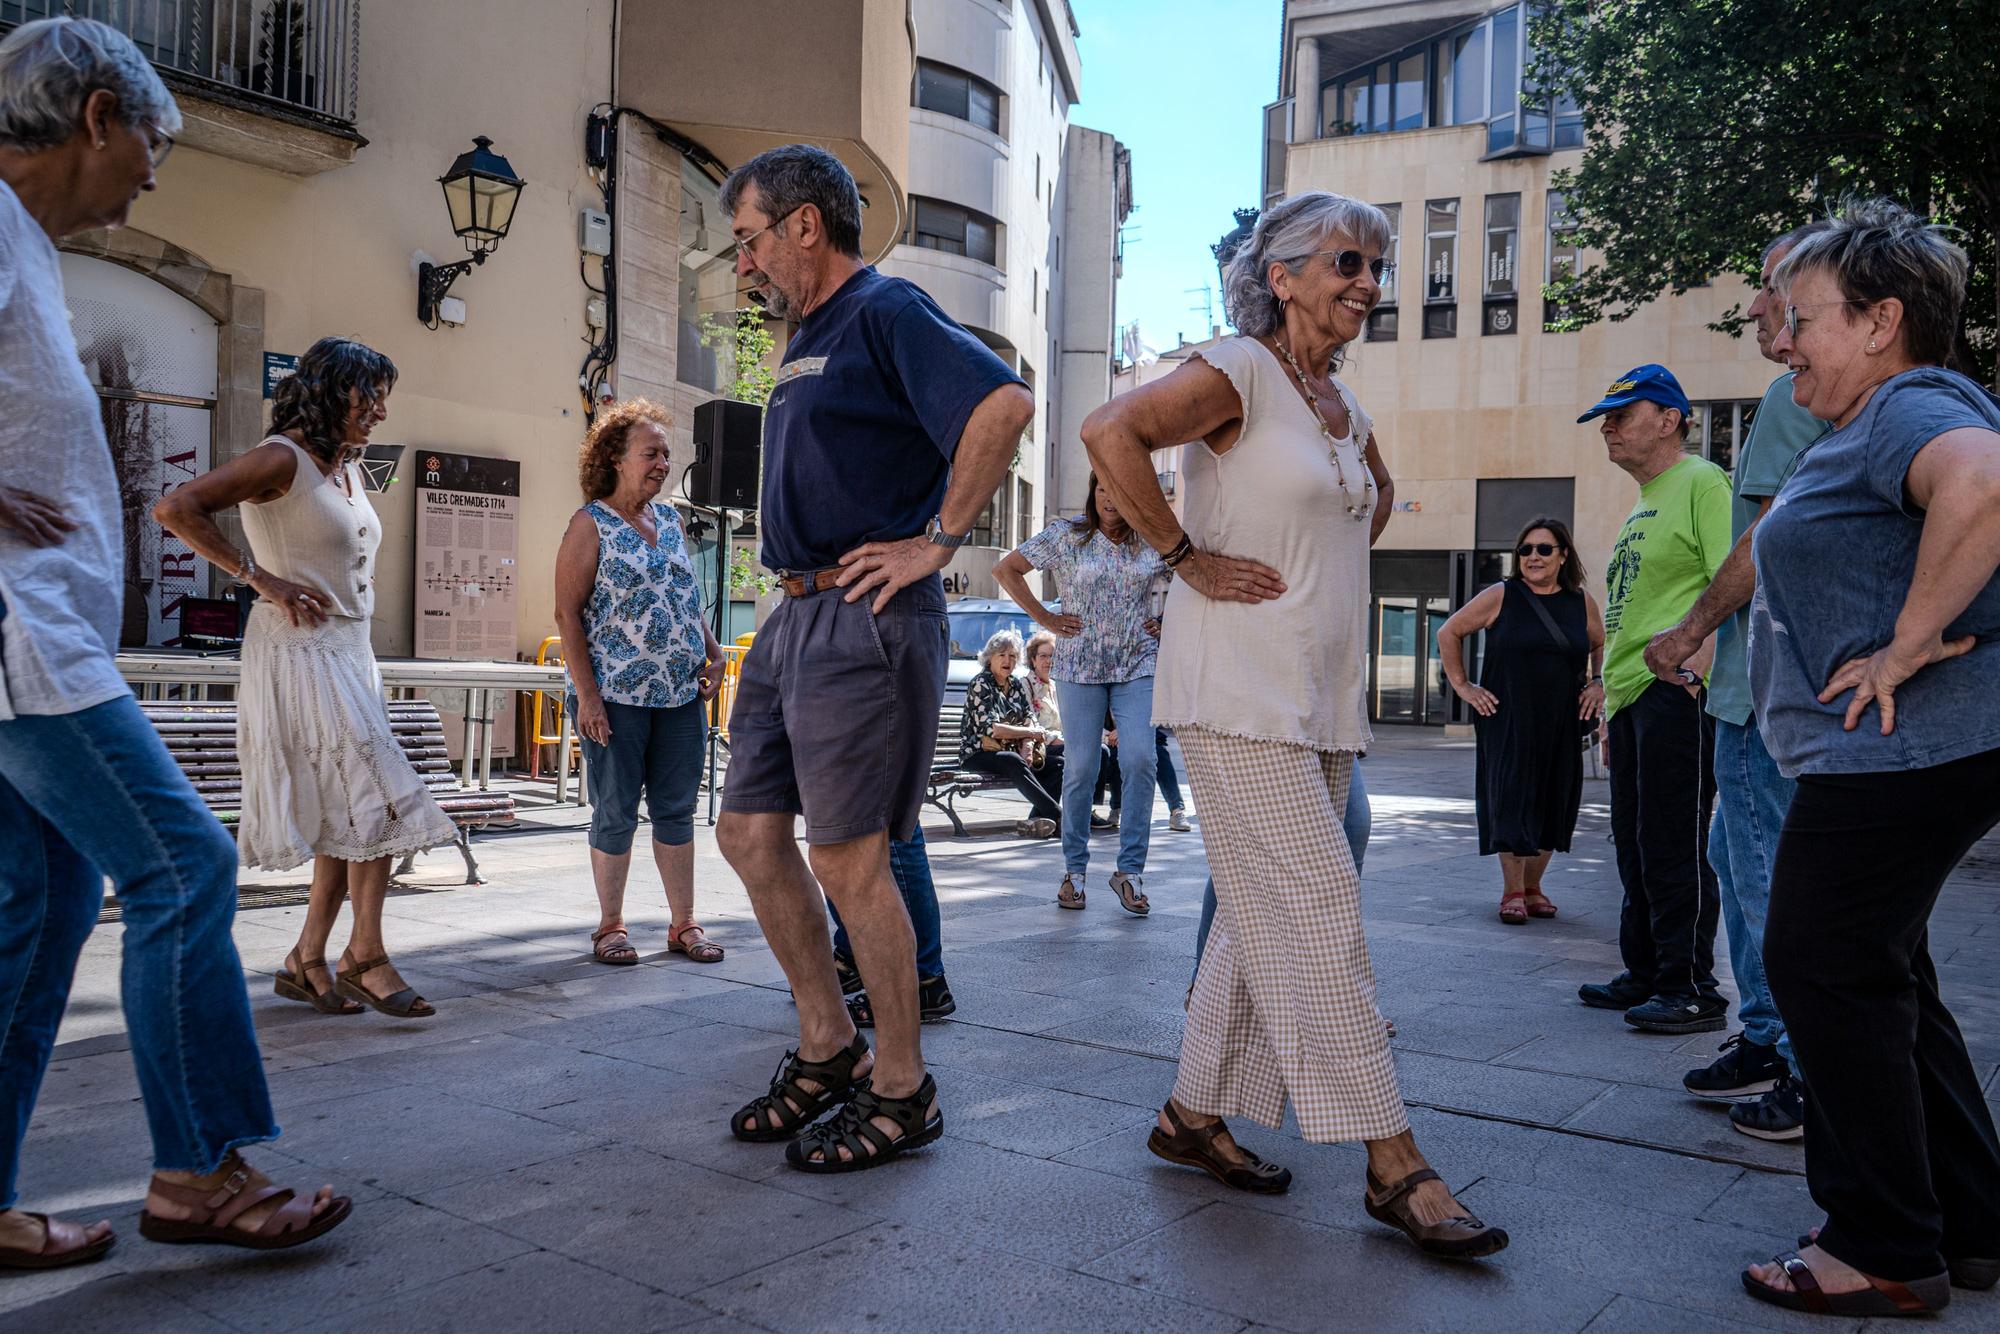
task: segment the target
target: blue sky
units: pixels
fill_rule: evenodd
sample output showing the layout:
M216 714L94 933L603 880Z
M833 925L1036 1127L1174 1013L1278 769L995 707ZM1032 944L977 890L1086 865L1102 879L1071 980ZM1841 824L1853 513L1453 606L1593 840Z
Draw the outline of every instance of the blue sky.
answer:
M1262 106L1275 96L1281 0L1072 0L1081 35L1082 101L1072 112L1072 122L1113 134L1131 150L1136 209L1129 220L1124 275L1118 294L1118 323L1138 320L1149 342L1161 350L1172 346L1177 330L1192 339L1206 336L1200 293L1182 290L1216 283L1216 267L1209 246L1233 226L1232 210L1258 203ZM1217 293L1213 322L1225 323Z

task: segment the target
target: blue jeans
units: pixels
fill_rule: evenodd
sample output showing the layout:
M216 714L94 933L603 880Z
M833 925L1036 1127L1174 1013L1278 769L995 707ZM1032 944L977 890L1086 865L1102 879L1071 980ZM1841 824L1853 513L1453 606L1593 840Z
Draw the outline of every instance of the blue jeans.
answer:
M940 911L926 851L923 831L920 823L909 841L891 840L889 847L891 872L910 918L915 936L917 973L920 979L943 976ZM833 951L842 958L852 960L853 954L844 925L829 898L828 907L834 927Z
M1156 728L1156 774L1158 791L1165 799L1170 810L1182 808L1185 804L1169 748L1167 731L1163 728Z
M238 896L236 845L201 802L130 695L73 714L18 716L0 727L0 954L0 1208L16 1200L19 1154L84 942L95 925L107 875L116 885L123 916L122 1000L158 1171L214 1171L232 1148L277 1137L238 952L230 935Z
M1153 733L1152 712L1153 676L1110 684L1077 684L1057 679L1056 687L1067 755L1086 756L1101 743L1108 716L1122 738L1142 739ZM1145 870L1155 790L1156 747L1141 743L1118 747L1122 791L1117 869L1129 875L1140 875ZM1097 775L1089 763L1065 764L1061 796L1063 849L1066 871L1081 879L1089 864L1090 808Z
M1362 775L1362 769L1358 759L1353 767L1347 803L1341 819L1358 877L1361 871L1372 828L1372 812ZM1197 970L1211 928L1217 905L1213 877L1205 882L1202 912L1197 934L1196 953Z
M1739 991L1739 1013L1747 1040L1765 1046L1775 1045L1796 1074L1797 1068L1790 1041L1771 996L1764 965L1765 924L1779 835L1796 789L1795 781L1783 777L1754 725L1740 726L1716 720L1713 761L1718 798L1709 836L1708 858L1716 874L1731 963Z

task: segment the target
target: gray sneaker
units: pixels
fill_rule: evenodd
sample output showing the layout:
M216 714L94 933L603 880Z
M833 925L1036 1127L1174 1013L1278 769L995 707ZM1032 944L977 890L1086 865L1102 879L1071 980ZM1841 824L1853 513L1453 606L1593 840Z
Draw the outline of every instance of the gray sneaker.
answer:
M1192 828L1187 816L1185 806L1176 806L1171 809L1168 829L1174 832L1189 832Z

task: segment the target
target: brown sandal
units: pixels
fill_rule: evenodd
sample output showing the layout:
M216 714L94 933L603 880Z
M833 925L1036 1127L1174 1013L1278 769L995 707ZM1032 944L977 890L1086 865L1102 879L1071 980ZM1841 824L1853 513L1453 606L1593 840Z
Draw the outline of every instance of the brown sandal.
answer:
M311 969L326 967L326 960L322 957L311 960L298 960L296 975L283 964L274 976L274 991L278 996L307 1004L325 1014L358 1014L363 1012L362 1007L340 996L331 984L324 992L313 989L310 980ZM285 963L289 964L294 956L288 955Z
M413 987L406 987L388 996L377 995L353 980L389 962L387 955L364 961L351 961L343 954L335 985L340 994L390 1016L400 1018L425 1018L434 1016L437 1012Z
M1558 909L1545 895L1535 890L1526 891L1525 900L1528 914L1532 917L1544 919L1557 917Z
M0 1269L29 1270L52 1269L94 1262L103 1258L116 1243L116 1234L109 1233L95 1241L87 1241L77 1246L55 1250L50 1249L54 1236L54 1223L44 1214L21 1210L22 1216L37 1220L43 1226L43 1240L40 1247L32 1251L20 1247L0 1246ZM81 1227L80 1232L87 1236L88 1227Z
M1366 1174L1365 1210L1371 1217L1406 1234L1424 1253L1443 1258L1464 1259L1484 1257L1505 1248L1510 1240L1504 1230L1486 1225L1471 1214L1428 1225L1419 1221L1408 1203L1411 1192L1422 1183L1441 1179L1436 1171L1425 1167L1405 1177L1392 1187L1384 1187L1371 1170Z
M1529 919L1524 896L1518 895L1504 896L1499 911L1499 920L1506 925L1525 925Z
M636 965L639 961L638 951L630 945L628 930L621 921L592 934L592 956L595 962L617 966ZM614 936L623 938L622 943L611 943Z
M671 929L669 940L669 951L682 953L697 963L714 963L722 961L726 955L724 949L708 940L702 927L697 923L690 921L681 926Z
M259 1250L285 1249L313 1240L343 1222L352 1211L349 1197L334 1197L324 1211L314 1214L315 1196L300 1196L294 1189L273 1185L233 1154L224 1164L234 1169L218 1187L190 1187L153 1179L150 1189L198 1212L188 1219L164 1219L142 1209L139 1232L150 1240L166 1243L201 1243L229 1245ZM256 1205L272 1200L282 1201L254 1231L235 1227L234 1220Z
M1279 1194L1288 1191L1292 1176L1288 1169L1264 1160L1240 1144L1236 1146L1245 1161L1241 1164L1231 1163L1217 1152L1213 1141L1228 1127L1219 1119L1207 1126L1198 1128L1185 1125L1171 1100L1163 1107L1163 1113L1175 1129L1170 1137L1155 1124L1148 1138L1148 1150L1166 1161L1203 1170L1225 1185L1252 1193Z
M1086 907L1086 897L1084 890L1076 884L1072 876L1066 873L1058 889L1057 903L1060 908L1080 911Z
M1742 1273L1742 1283L1749 1296L1788 1309L1812 1313L1855 1317L1922 1315L1943 1310L1950 1302L1949 1272L1903 1283L1863 1274L1871 1287L1854 1292L1829 1294L1823 1290L1808 1262L1796 1252L1776 1256L1772 1262L1781 1267L1793 1285L1790 1290L1778 1288L1756 1277L1747 1267Z

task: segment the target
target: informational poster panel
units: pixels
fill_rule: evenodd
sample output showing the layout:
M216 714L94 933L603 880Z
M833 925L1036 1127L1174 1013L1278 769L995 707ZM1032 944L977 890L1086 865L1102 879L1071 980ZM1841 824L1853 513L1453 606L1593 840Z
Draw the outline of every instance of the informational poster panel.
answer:
M513 661L516 657L518 592L517 539L521 466L516 461L421 450L415 450L416 502L415 656L428 659ZM432 690L428 693L444 718L446 736L455 758L462 742L464 691ZM511 693L493 693L493 716L498 722L492 751L497 758L514 754L511 722L514 712Z

